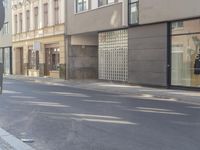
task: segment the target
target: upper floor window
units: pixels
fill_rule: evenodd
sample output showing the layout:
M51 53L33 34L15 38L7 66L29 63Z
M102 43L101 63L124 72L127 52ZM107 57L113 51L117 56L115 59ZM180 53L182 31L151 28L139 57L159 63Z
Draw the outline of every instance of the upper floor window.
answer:
M19 15L19 32L21 33L23 29L23 17L21 12Z
M16 14L14 17L14 23L15 21L14 28L16 34L18 31L18 16Z
M29 31L30 29L30 11L28 9L26 12L26 31Z
M80 12L88 10L89 5L89 1L87 0L76 0L76 12Z
M4 24L2 30L2 34L6 35L7 33L8 35L9 31L8 22L7 22L5 23Z
M44 9L44 20L43 18L44 23L44 27L48 26L48 3L46 3L42 6L44 7L43 11Z
M34 10L34 28L37 29L38 29L38 7L35 7Z
M134 24L138 24L139 22L139 12L138 7L139 3L138 0L129 0L129 23L130 25Z
M115 3L115 0L98 0L98 5L99 7L102 6L109 4Z
M59 15L60 17L59 12L60 9L59 0L54 0L54 13L55 17L54 15L55 24L59 24Z

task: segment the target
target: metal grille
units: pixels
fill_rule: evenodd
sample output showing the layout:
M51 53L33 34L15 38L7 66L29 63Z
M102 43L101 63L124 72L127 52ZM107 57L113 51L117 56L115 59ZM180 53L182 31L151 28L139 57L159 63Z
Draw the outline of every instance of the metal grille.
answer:
M120 81L127 81L128 79L128 31L126 30L117 30L119 31L115 31L99 33L99 79L109 80Z

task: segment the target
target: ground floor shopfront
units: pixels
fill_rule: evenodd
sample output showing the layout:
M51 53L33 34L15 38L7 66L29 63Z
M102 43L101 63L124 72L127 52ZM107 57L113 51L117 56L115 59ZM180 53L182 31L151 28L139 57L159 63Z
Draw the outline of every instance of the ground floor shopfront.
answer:
M133 84L155 86L172 87L176 86L183 87L200 87L200 19L192 19L188 20L184 20L148 25L142 25L119 30L103 32L99 33L99 40L98 57L99 61L98 66L98 75L99 79L117 81L124 81Z
M4 47L0 48L0 63L3 63L4 69L3 67L4 71L4 74L12 74L12 47Z
M200 87L200 19L192 19L188 20L182 20L174 22L171 23L171 30L170 34L171 40L171 85L174 86L195 87Z
M55 78L60 78L65 79L66 77L66 65L65 48L64 35L59 35L57 36L47 37L39 39L39 38L34 40L22 41L13 43L13 74L21 75L34 76L41 76L39 77L47 76Z
M56 78L71 79L96 79L127 82L131 84L155 86L169 87L172 86L195 87L200 87L200 19L191 19L189 20L185 20L147 25L143 25L116 30L89 34L73 35L64 38L64 36L58 36L48 37L40 39L21 42L17 42L13 44L13 74L23 74L31 76L48 76Z

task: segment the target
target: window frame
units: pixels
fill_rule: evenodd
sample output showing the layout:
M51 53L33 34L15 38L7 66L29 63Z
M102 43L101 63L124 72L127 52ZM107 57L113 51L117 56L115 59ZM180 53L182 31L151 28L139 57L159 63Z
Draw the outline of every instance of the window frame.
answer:
M81 0L82 7L81 11L78 11L78 3L79 5L78 1L80 0L75 0L76 9L76 13L79 13L84 12L89 10L89 0ZM86 1L86 8L88 9L84 9L85 7L84 1Z
M34 28L35 30L39 29L39 7L37 6L38 7L34 7ZM37 13L36 11L37 9ZM37 15L37 19L36 17ZM37 23L36 24L36 22L37 22Z
M30 10L26 10L26 30L27 32L30 31Z
M115 2L109 2L109 0L106 0L106 3L101 5L100 4L101 0L98 0L98 7L100 7L112 4L116 3L116 0L113 1Z
M131 2L131 0L128 0L128 25L130 26L134 26L139 24L139 0L134 1L136 2ZM131 6L133 5L136 4L137 12L138 14L137 19L137 23L131 23L131 18L130 20L131 12Z
M46 27L49 25L49 17L48 19L49 15L49 8L48 10L49 6L48 3L44 3L43 6L43 26Z
M55 25L60 24L60 13L59 15L60 7L60 1L58 0L54 0L54 23Z
M19 33L18 32L18 15L16 13L14 16L14 20L15 24L14 22L15 34Z
M23 14L21 13L19 13L19 33L22 33L23 31Z

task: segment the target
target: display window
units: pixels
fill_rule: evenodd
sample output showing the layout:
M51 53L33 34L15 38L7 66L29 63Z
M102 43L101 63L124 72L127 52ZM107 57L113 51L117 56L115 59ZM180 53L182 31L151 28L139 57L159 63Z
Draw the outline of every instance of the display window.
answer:
M28 53L29 66L29 70L30 69L38 70L39 68L39 51L36 51L31 48L29 48Z
M46 75L50 75L48 74L52 71L59 71L60 69L60 49L55 47L56 48L51 47L53 48L47 48L45 49L46 53Z
M171 75L171 85L177 86L196 87L200 87L200 19L196 19L194 20L180 21L171 23Z

